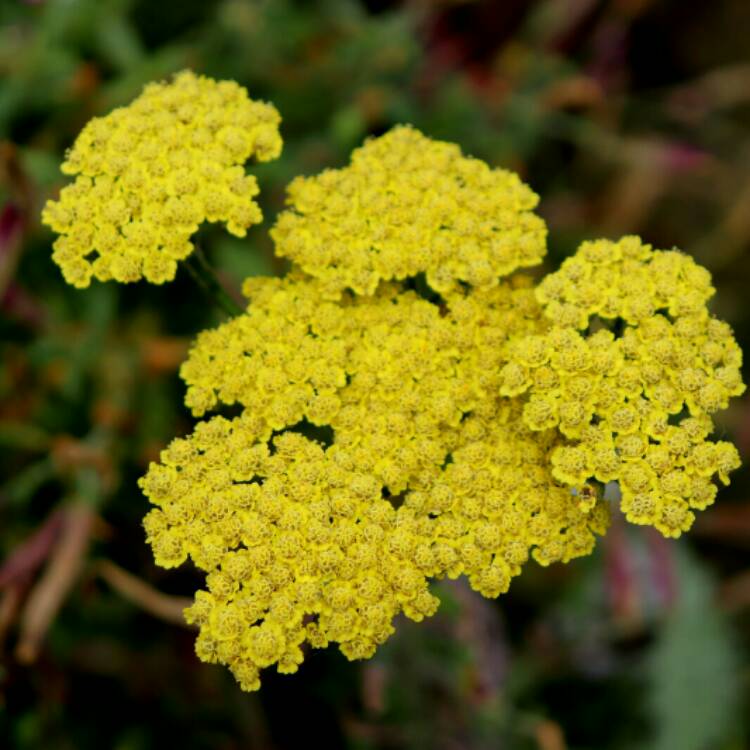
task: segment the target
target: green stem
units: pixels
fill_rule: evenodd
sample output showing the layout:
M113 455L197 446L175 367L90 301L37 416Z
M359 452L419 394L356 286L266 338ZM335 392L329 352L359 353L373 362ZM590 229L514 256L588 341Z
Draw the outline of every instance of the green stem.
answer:
M226 290L198 248L196 248L195 252L184 261L185 268L196 282L211 299L230 317L234 317L243 313L243 309L235 302Z

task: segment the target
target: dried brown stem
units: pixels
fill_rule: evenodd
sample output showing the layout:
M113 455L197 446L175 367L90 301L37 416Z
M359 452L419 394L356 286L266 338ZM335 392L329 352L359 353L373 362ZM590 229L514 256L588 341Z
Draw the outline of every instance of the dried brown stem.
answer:
M47 518L42 525L28 538L12 550L0 567L0 589L13 584L17 579L26 577L35 571L44 561L58 537L64 520L63 514L56 509Z
M193 603L189 598L167 595L155 589L137 577L108 560L99 560L96 566L97 573L119 594L140 608L165 621L185 627L189 627L184 619L183 610Z
M91 507L82 503L77 503L68 507L65 514L62 530L49 558L45 571L32 590L24 608L21 620L19 640L16 649L17 661L28 664L36 660L43 640L51 624L77 578L81 568L88 544L94 519L94 513Z

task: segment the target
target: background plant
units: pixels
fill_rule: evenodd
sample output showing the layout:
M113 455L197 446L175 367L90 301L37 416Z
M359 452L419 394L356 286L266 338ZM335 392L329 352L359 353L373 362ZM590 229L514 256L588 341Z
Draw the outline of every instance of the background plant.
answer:
M544 199L539 209L554 233L549 262L553 268L585 237L637 231L658 246L680 246L713 271L719 316L731 321L741 344L747 345L747 132L745 48L741 36L746 4L727 0L705 11L666 3L521 3L375 7L349 2L321 3L314 12L291 3L5 3L0 11L0 121L3 129L2 318L3 579L6 645L3 718L15 746L153 746L161 740L202 747L291 744L290 711L333 745L428 746L451 742L472 746L569 747L742 747L747 699L742 641L747 637L746 474L739 474L678 556L653 536L616 530L595 559L538 577L531 568L500 606L484 606L452 586L441 592L447 613L432 625L409 628L369 667L352 667L333 655L319 655L292 686L269 680L260 699L237 698L232 679L194 663L191 633L180 634L140 608L171 618L179 608L123 574L124 570L176 597L195 590L191 577L152 569L139 524L144 504L132 490L147 461L171 435L189 430L175 374L192 333L219 321L184 277L167 289L94 287L82 295L66 288L49 260L50 237L32 218L61 182L57 169L63 151L87 120L133 98L144 83L187 66L247 85L253 96L272 100L284 114L285 155L257 171L267 223L280 208L283 188L294 175L342 164L361 137L405 120L496 165L517 169ZM258 232L251 240L257 253L208 230L201 239L209 258L235 281L253 272L279 270ZM721 426L747 456L745 407L741 403L723 417ZM714 685L699 701L688 687ZM168 737L157 721L171 716Z

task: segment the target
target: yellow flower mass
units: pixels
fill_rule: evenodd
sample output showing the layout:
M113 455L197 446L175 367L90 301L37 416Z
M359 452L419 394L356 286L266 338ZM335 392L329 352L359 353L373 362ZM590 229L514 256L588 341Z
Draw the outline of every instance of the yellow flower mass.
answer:
M258 192L257 182L242 166L251 156L266 162L280 154L279 115L274 106L249 99L244 88L231 81L218 82L186 71L176 75L172 83L151 83L130 105L113 110L109 115L93 119L82 131L63 163L62 171L77 178L62 190L58 201L49 200L43 212L43 222L60 235L55 242L53 257L68 283L81 288L89 286L92 277L102 281L135 282L142 278L157 285L174 278L178 261L186 258L194 250L190 239L203 221L225 223L229 232L243 238L248 227L261 221L261 211L253 199Z
M354 150L350 166L337 170L327 170L315 177L297 177L288 188L289 209L281 214L271 233L279 255L288 258L306 272L321 280L324 296L335 299L346 288L363 295L373 294L381 280L400 280L424 272L431 287L442 295L463 281L477 288L488 288L517 269L538 264L546 252L546 226L532 211L539 199L515 174L501 169L492 169L482 160L464 157L457 145L429 139L410 126L400 126Z
M295 672L303 659L302 645L320 648L334 641L349 659L369 657L393 630L392 619L400 611L416 621L436 611L438 601L428 590L423 558L429 551L424 539L426 521L397 511L382 497L380 483L357 467L351 455L333 448L324 450L319 444L291 431L266 442L255 441L255 420L215 418L201 424L191 438L174 441L163 455L163 465L152 468L142 485L158 508L149 513L144 521L157 562L166 567L178 566L188 556L207 573L207 590L198 591L194 605L186 611L188 621L201 627L195 650L204 661L227 663L245 690L259 687L259 669L275 664L280 672Z
M713 428L708 415L744 390L739 376L740 353L726 325L709 317L705 304L712 291L708 274L684 254L653 251L633 237L587 244L535 289L530 278L517 274L488 285L456 284L432 299L418 294L410 281L382 281L367 295L343 287L332 300L330 280L295 268L283 279L248 278L243 289L250 302L245 313L198 337L180 373L188 387L185 401L197 418L225 406L242 409L232 422L216 416L200 423L192 436L174 441L142 481L144 491L158 507L146 517L147 533L158 563L172 567L190 556L207 574L207 586L186 614L200 629L196 650L202 660L227 664L245 689L258 689L261 669L295 672L308 649L335 643L349 659L368 657L393 631L396 614L419 620L434 613L439 603L429 589L430 581L465 576L472 588L488 598L503 594L531 556L542 566L589 554L608 524L609 510L601 485L617 480L626 517L674 537L690 526L694 510L708 506L715 496L714 473L724 482L739 460L732 444L705 440ZM325 444L303 435L328 430Z
M621 508L630 522L655 526L663 535L674 538L691 527L695 512L713 503L717 489L712 477L728 484L728 474L739 466L739 454L731 442L707 440L713 429L711 415L745 390L740 373L742 354L727 324L711 317L705 304L714 292L708 272L679 251L656 251L633 236L618 241L587 242L554 273L547 276L537 288L537 297L554 328L544 334L517 339L510 361L503 369L502 394L514 397L524 394L523 420L530 429L545 432L555 428L565 440L550 455L553 477L576 488L595 479L602 483L617 481L621 492Z
M242 288L249 302L244 313L197 337L181 369L188 407L199 421L191 435L173 440L139 483L154 507L143 521L157 564L170 568L190 560L206 577L185 618L199 630L195 651L204 662L227 664L244 690L257 690L263 668L295 673L309 649L335 644L348 659L368 658L392 634L398 614L419 621L438 610L431 582L464 576L472 588L488 598L503 594L531 557L542 566L589 554L607 526L613 496L627 519L676 537L691 526L695 511L709 506L740 460L731 442L710 440L713 414L742 392L741 353L727 324L712 317L706 306L714 291L708 272L679 251L657 251L634 237L588 242L537 285L518 271L542 261L547 228L533 211L538 198L516 175L462 155L457 145L429 139L410 126L400 126L356 149L348 167L294 180L272 233L277 253L292 263L285 278L250 278ZM241 166L248 158L271 159L280 153L279 116L273 106L252 101L240 86L183 73L167 84L152 84L129 106L92 121L80 135L62 168L77 179L44 209L44 220L58 233L53 256L69 283L85 288L91 278L162 283L192 250L190 238L203 220L224 222L238 237L260 219L255 181Z
M438 602L428 589L429 580L466 575L472 588L491 598L503 593L531 555L543 565L588 554L607 525L607 507L601 502L585 503L551 475L547 454L558 440L551 432L541 439L522 423L520 404L499 396L500 374L512 336L548 329L528 280L520 276L487 290L465 291L448 300L444 309L394 284L383 284L372 297L345 296L338 302L321 300L320 282L296 271L284 279L251 279L244 288L251 301L245 314L199 336L180 374L188 385L187 402L197 416L222 406L243 406L242 416L230 421L218 416L201 422L190 437L174 441L140 484L157 507L146 518L146 529L159 565L177 566L189 556L207 575L207 591L200 591L186 616L201 629L196 651L203 660L227 664L247 690L259 687L259 670L274 664L280 672L296 671L306 648L336 643L349 659L368 657L393 631L393 618L400 612L417 621L434 613ZM305 424L331 429L331 444L326 447L296 432Z

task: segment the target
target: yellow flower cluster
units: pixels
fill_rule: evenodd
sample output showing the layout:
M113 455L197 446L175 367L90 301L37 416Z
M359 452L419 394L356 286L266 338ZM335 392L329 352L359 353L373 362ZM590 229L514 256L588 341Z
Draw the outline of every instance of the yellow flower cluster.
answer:
M539 563L565 562L593 551L596 534L604 534L609 518L607 506L594 496L579 497L552 476L547 455L558 440L552 432L540 437L523 424L520 403L488 398L484 405L463 421L457 445L451 452L451 460L434 480L425 487L405 493L403 507L412 510L416 517L429 520L429 537L436 566L425 571L436 578L466 576L471 587L486 597L493 598L507 591L511 578L519 574L530 555Z
M204 662L228 664L244 689L258 689L260 669L276 664L279 673L294 673L304 658L303 647L322 648L334 641L349 659L367 658L393 631L393 619L400 611L416 622L434 613L439 601L428 591L428 578L468 576L471 586L489 598L504 592L531 552L542 565L590 553L596 533L604 533L607 521L605 505L584 505L550 476L546 461L547 444L522 425L517 406L506 407L496 398L494 409L466 421L451 463L421 490L408 492L398 510L383 496L381 482L361 470L352 451L335 445L326 449L299 434L287 431L268 442L256 440L257 424L248 411L231 421L219 416L199 424L190 437L173 441L139 484L156 506L143 521L158 565L169 568L182 564L188 556L207 574L207 590L198 591L193 605L186 612L187 620L201 628L195 649Z
M372 297L345 296L340 302L321 301L320 282L295 272L283 279L251 279L244 288L252 300L245 315L200 335L180 373L188 386L186 402L197 417L221 403L251 408L259 440L305 419L313 425L332 427L337 444L355 452L358 467L378 478L395 495L409 484L427 481L442 466L464 416L497 390L503 347L510 331L530 332L540 325L540 313L529 285L500 285L486 292L457 296L444 316L438 307L413 293L385 283Z
M294 180L272 234L278 255L293 262L287 277L246 280L247 312L198 336L181 370L188 408L201 420L189 436L173 440L139 483L154 506L143 522L158 565L175 568L189 558L207 577L185 617L200 629L195 651L203 661L228 665L244 689L256 690L264 667L296 672L307 650L335 643L348 659L367 658L392 634L396 615L422 620L438 608L429 583L462 575L482 596L498 597L531 557L543 565L588 554L609 523L602 485L617 481L626 518L675 537L691 525L694 511L709 505L740 459L731 443L710 441L712 414L745 389L740 376L741 354L728 325L709 316L706 305L713 292L708 272L677 251L655 251L635 238L589 242L537 286L516 271L537 264L545 254L546 228L534 211L538 197L515 175L462 155L457 145L429 139L410 126L401 126L355 150L348 167ZM203 221L222 222L238 237L261 219L256 182L241 166L252 156L263 162L280 154L279 115L271 105L251 101L242 87L182 72L170 83L150 84L131 105L88 123L62 168L77 179L44 208L43 220L58 233L53 255L68 282L82 288L97 280L166 282L192 250L191 237ZM226 407L238 416L208 416Z
M258 670L275 663L280 672L297 670L304 642L314 646L337 642L348 658L367 657L392 631L392 618L401 611L416 620L433 613L437 602L427 591L427 580L466 575L472 587L489 598L504 592L530 554L543 564L587 554L607 523L606 505L575 496L551 475L547 455L556 438L536 436L521 420L521 404L499 396L501 370L514 337L548 330L529 279L518 277L484 290L463 289L449 295L442 308L395 284L382 283L372 296L345 294L336 302L321 299L321 282L296 270L283 279L249 279L244 286L250 303L245 314L199 336L180 373L188 385L186 401L198 417L223 405L243 407L242 416L231 422L219 417L201 423L192 437L172 443L142 482L143 491L160 507L147 516L146 526L158 563L177 566L189 555L208 574L208 592L200 592L187 616L202 628L196 649L203 660L228 663L246 689L259 686ZM332 445L326 449L286 429L304 430L306 424L332 429ZM258 559L263 563L240 567L233 585L223 573L225 561ZM358 591L360 579L375 587L372 601ZM333 568L319 561L323 554L337 558ZM375 513L383 533L369 525ZM224 618L230 618L232 635L225 634ZM247 597L261 586L261 598ZM338 610L329 601L336 591Z
M157 507L144 520L157 563L167 568L181 564L189 554L197 566L207 572L207 590L198 592L185 617L201 629L195 649L203 661L227 664L245 690L258 689L260 669L275 664L280 673L294 673L304 658L303 646L321 648L334 641L349 659L367 658L393 631L392 619L400 612L417 621L435 612L439 601L428 591L424 560L430 556L425 534L430 521L396 510L382 496L379 482L359 469L352 455L344 449L324 448L299 434L287 432L268 442L256 442L253 420L214 418L200 424L192 436L174 441L140 484Z
M221 403L228 405L238 404L250 407L257 423L257 439L267 439L273 430L280 430L295 424L309 414L313 423L321 423L314 415L325 408L325 398L333 396L346 382L345 366L348 355L344 329L346 318L339 307L331 303L321 303L316 287L292 274L283 279L273 278L248 279L244 288L253 300L246 313L218 327L199 334L181 371L181 376L188 386L185 402L195 416L201 416Z
M62 166L63 173L77 176L74 182L61 190L59 200L46 203L42 221L60 235L55 241L53 257L68 283L84 289L93 277L101 281L133 282L143 278L158 284L174 279L177 264L194 250L190 239L203 221L226 223L228 231L240 237L263 217L253 198L259 192L255 178L246 174L242 165L252 156L264 162L280 154L279 115L274 106L249 99L246 90L232 81L217 81L185 71L176 75L172 83L151 83L130 105L93 120L83 129Z
M731 443L706 439L713 429L711 414L726 407L729 398L745 391L740 372L742 355L727 324L711 317L705 305L713 292L708 272L678 251L654 251L634 236L617 241L587 242L539 285L536 295L553 327L549 332L519 339L502 373L501 393L511 398L524 394L523 420L530 429L543 433L554 428L566 441L551 452L552 474L557 480L577 488L591 481L619 483L622 509L630 522L655 526L665 536L677 537L691 526L695 511L712 503L716 493L713 476L728 484L728 473L740 466L737 450Z
M290 259L307 273L321 280L324 295L335 300L346 288L363 295L373 295L381 280L401 280L424 272L431 287L441 294L452 290L460 280L478 288L488 288L517 269L538 264L546 250L546 226L532 211L539 199L513 172L491 168L481 160L464 157L457 145L429 139L410 126L400 126L354 150L349 167L325 171L316 177L297 177L287 189L290 209L281 214L271 233L279 255Z

